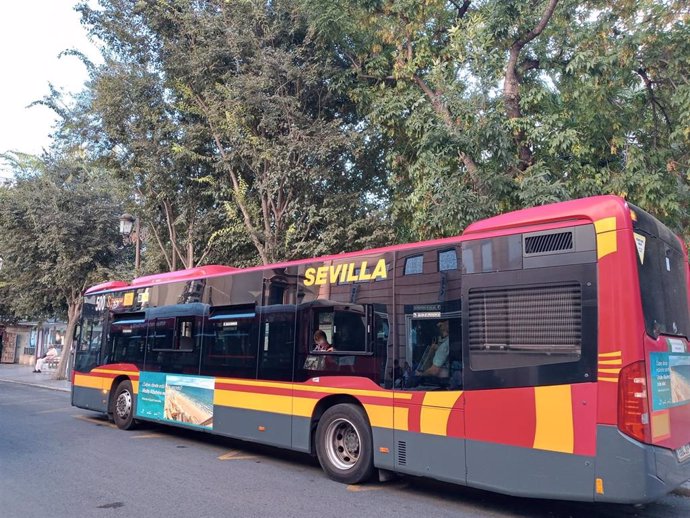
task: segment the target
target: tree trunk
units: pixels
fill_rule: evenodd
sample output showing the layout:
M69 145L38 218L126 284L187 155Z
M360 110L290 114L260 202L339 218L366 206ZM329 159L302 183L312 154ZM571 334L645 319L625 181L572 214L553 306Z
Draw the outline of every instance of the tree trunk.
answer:
M80 295L76 298L68 301L68 321L63 348L55 379L62 380L66 379L67 372L73 365L73 346L74 332L80 316L82 307L82 298Z
M522 79L518 70L518 63L522 49L529 43L541 34L551 18L559 0L550 0L538 24L527 34L519 38L514 42L509 50L509 56L504 79L504 100L508 119L514 120L522 117L520 105L521 98L520 93ZM518 129L513 136L518 152L518 171L524 171L534 163L533 154L523 129Z

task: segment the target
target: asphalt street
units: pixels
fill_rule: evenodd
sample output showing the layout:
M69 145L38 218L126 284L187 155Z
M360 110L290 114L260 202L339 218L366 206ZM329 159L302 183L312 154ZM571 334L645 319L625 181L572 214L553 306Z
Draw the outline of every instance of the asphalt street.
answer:
M71 407L69 392L4 381L0 372L0 513L3 518L148 516L153 517L336 517L353 516L378 518L408 516L441 517L620 517L687 518L690 514L690 491L683 489L645 507L561 502L516 498L415 478L401 478L389 482L347 486L328 480L314 459L308 456L209 435L204 433L149 424L133 431L122 432L101 415Z

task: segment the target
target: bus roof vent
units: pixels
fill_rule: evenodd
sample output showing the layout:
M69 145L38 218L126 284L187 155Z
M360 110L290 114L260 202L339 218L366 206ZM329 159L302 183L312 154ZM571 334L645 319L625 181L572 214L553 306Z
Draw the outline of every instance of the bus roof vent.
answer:
M566 232L560 232L556 233L552 232L533 235L525 236L524 241L524 251L525 255L540 254L573 250L574 246L573 233L571 230Z

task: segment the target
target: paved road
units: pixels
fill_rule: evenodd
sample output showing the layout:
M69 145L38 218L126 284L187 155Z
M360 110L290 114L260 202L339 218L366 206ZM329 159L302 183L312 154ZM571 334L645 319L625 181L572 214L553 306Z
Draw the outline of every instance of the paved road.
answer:
M0 514L3 518L64 517L275 517L424 517L620 517L687 518L690 514L690 497L674 493L644 508L520 499L418 479L406 478L382 484L347 486L328 480L315 461L307 456L207 435L203 433L152 425L128 432L120 431L99 415L71 407L68 393L0 382Z

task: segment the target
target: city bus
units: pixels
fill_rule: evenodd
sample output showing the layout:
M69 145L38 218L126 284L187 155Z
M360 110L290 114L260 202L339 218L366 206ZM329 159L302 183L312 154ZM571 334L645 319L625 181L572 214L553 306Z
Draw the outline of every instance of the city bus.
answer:
M77 333L71 404L109 415L120 429L129 429L144 420L315 454L328 477L352 485L392 473L427 477L511 495L567 500L638 503L655 500L690 479L690 291L687 246L656 218L616 196L601 196L558 203L504 214L471 224L461 236L241 269L216 265L104 283L87 290Z

